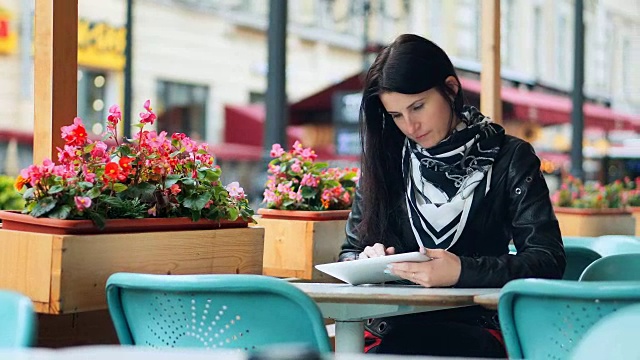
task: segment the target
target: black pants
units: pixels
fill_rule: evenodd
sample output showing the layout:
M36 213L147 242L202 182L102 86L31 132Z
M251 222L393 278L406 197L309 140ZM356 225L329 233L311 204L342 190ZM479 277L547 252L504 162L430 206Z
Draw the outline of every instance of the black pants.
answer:
M476 307L447 310L375 320L367 326L368 330L382 339L379 345L371 349L368 353L376 353L410 355L446 356L488 358L506 358L507 354L503 345L489 330L499 330L496 313Z

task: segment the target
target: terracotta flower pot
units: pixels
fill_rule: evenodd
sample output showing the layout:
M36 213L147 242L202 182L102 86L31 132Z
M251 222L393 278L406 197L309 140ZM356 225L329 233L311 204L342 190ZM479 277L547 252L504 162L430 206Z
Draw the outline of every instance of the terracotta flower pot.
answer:
M239 228L248 226L248 222L241 219L235 221L225 220L218 221L208 220L201 220L194 222L188 218L154 218L132 219L108 219L104 229L98 229L91 220L64 220L48 218L36 218L27 214L23 214L18 211L0 211L0 219L2 219L2 229L51 234L55 235L78 234L129 233L186 230L200 230L226 228Z
M269 209L261 208L256 212L264 218L277 219L283 219L306 220L314 221L335 220L346 220L352 210L338 210L316 211L307 211L285 210Z

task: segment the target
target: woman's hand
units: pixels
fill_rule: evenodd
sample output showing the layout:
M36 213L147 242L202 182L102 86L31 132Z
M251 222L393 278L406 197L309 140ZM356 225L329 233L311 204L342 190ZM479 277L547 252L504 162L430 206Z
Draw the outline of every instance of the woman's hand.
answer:
M377 243L372 246L365 247L364 251L360 253L358 259L362 259L382 256L395 254L395 247L390 247L386 248L382 243Z
M389 269L391 273L418 284L427 287L445 287L455 285L458 281L461 271L461 263L459 257L454 254L442 249L427 249L421 248L420 252L429 256L432 260L424 262L402 262L390 264Z

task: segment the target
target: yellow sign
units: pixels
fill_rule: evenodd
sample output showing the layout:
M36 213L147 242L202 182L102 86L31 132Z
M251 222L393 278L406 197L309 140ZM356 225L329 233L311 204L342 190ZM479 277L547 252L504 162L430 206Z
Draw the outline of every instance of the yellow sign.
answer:
M105 23L97 23L91 22L81 19L78 25L78 64L84 66L114 70L123 70L125 65L125 58L124 53L126 42L126 29L123 27L114 27Z
M0 54L9 54L14 52L17 46L17 36L16 32L12 29L11 14L6 10L0 7Z

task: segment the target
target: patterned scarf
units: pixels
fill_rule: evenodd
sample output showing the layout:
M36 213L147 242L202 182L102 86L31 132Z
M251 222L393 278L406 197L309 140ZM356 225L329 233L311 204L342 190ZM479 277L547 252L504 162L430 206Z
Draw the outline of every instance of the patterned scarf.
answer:
M471 217L490 188L491 171L495 159L500 150L505 130L483 115L474 107L464 106L461 122L450 136L432 148L426 149L407 138L403 151L403 176L406 186L406 202L412 229L419 245L429 248L440 248L447 249L454 245L462 233L467 220Z

